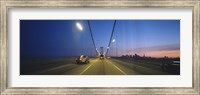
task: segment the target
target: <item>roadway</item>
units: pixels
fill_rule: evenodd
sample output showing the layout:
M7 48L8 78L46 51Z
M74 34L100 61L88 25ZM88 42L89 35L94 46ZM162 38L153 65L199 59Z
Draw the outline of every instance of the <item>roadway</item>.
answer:
M84 64L76 64L75 61L65 62L67 63L63 62L62 63L58 65L48 66L44 69L29 73L31 75L168 75L171 73L163 72L163 71L159 69L149 68L149 67L132 63L125 62L118 59L113 58L101 60L98 58L91 58L90 61L90 63ZM59 64L59 61L58 62Z

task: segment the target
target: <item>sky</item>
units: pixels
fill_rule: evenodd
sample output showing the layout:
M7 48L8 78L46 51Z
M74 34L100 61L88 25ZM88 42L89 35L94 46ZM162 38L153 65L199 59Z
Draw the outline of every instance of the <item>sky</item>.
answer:
M78 56L82 54L90 56L96 56L96 52L93 43L87 20L20 20L20 57L67 57ZM180 57L180 20L117 20L115 28L113 34L112 40L115 39L115 42L111 42L111 44L107 54L109 56L113 56L132 55L136 53L142 56L161 57L165 56L172 57ZM94 40L96 47L99 51L100 47L104 47L104 53L108 46L112 31L114 22L114 20L89 20ZM76 23L79 23L83 29L82 30L77 27Z

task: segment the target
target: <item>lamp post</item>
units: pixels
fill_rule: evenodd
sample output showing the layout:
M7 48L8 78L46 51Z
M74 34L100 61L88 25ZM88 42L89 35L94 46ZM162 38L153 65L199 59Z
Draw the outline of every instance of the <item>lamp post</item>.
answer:
M116 58L118 55L117 44L115 39L113 39L112 42L115 43L116 43Z
M76 23L76 28L81 31L83 31L83 27L82 27L81 23L77 22ZM86 54L86 50L82 49L81 48L81 52Z

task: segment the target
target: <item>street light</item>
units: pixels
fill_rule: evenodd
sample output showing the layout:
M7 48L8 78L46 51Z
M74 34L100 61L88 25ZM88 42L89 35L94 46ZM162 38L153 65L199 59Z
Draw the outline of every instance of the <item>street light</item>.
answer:
M116 44L116 58L118 55L117 43ZM111 41L114 43L117 41L114 39Z
M112 41L114 44L115 40L115 39L113 39Z
M77 28L82 31L83 29L82 25L78 22L77 21L76 26Z

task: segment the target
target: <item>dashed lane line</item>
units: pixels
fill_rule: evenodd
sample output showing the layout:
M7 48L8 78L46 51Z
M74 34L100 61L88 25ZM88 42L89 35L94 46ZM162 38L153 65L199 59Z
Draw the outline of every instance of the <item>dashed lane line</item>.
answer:
M81 75L87 71L93 64L90 65L84 70L79 74Z
M89 66L80 73L80 75L84 74L93 64L90 64ZM97 59L93 62L95 63L97 60Z
M125 75L128 75L118 67L109 61L107 59L107 62L111 64L118 70Z

